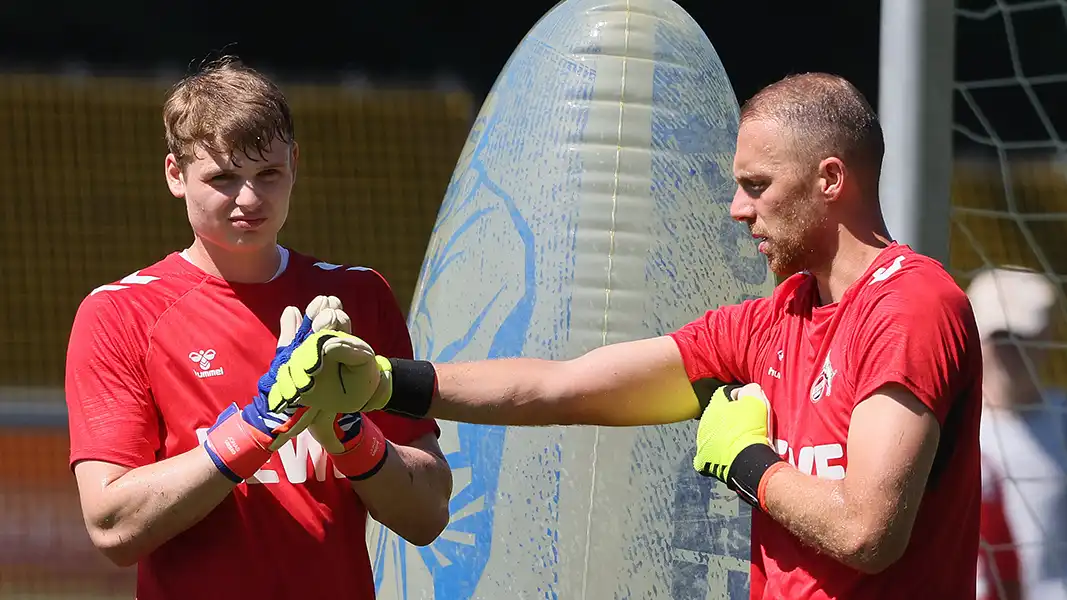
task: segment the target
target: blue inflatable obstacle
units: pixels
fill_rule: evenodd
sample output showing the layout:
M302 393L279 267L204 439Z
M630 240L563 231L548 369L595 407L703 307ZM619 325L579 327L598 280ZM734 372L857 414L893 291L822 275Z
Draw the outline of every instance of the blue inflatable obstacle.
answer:
M774 282L745 227L730 220L728 208L734 189L731 168L739 108L717 54L698 24L671 0L564 0L538 22L511 56L483 105L456 166L430 240L408 319L417 358L447 361L523 356L566 359L606 344L664 334L718 306L770 293ZM380 597L387 600L648 599L747 598L749 512L733 493L692 471L696 423L644 428L546 427L525 429L445 423L441 440L455 477L451 522L440 538L428 547L415 548L374 522L367 536Z

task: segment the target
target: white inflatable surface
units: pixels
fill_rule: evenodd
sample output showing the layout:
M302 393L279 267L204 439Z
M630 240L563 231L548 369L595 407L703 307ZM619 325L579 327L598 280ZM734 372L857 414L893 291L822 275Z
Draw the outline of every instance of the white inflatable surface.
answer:
M604 344L664 334L717 306L771 293L774 281L745 228L728 218L738 106L716 52L698 25L672 0L564 0L538 22L510 58L481 109L453 175L428 248L409 318L417 358L451 361L517 356L571 358ZM437 541L424 549L411 546L374 522L368 539L380 597L387 600L638 599L702 600L747 598L749 514L733 494L692 472L691 460L696 424L692 422L653 428L507 428L444 423L441 441L455 474L451 524Z

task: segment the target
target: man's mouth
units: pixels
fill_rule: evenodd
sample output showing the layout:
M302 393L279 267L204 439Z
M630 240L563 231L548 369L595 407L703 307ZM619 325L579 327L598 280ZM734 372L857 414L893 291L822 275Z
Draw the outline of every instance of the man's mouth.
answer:
M239 228L252 229L258 227L266 221L266 218L262 217L235 217L229 219L232 224Z
M758 250L761 254L765 254L768 246L768 239L764 236L753 234L753 239L757 240L758 246Z

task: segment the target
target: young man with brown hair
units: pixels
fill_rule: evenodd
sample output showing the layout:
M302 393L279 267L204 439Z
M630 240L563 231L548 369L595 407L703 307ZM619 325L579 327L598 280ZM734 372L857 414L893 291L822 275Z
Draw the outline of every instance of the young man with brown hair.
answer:
M193 236L192 245L120 280L97 288L82 302L73 325L67 357L66 389L71 441L70 463L76 477L86 525L94 544L117 565L138 565L136 596L142 600L198 597L209 589L212 597L294 598L299 596L373 598L374 588L364 533L368 514L413 543L424 546L447 525L452 476L438 444L436 422L379 413L373 416L341 415L313 435L300 411L270 412L264 400L289 351L310 333L312 313L327 304L355 315L354 329L394 355L411 356L411 343L402 313L385 279L372 269L332 265L278 245L277 236L287 216L299 156L290 109L283 94L269 79L233 59L221 59L175 85L162 109L168 148L163 171L171 194L185 201ZM287 306L309 307L305 318ZM284 573L264 572L272 565L284 565Z
M937 262L891 240L877 197L884 144L877 116L860 92L839 76L815 73L790 77L766 87L742 108L733 167L737 188L731 207L732 218L749 228L771 269L786 280L768 297L713 309L677 330L655 338L608 345L567 361L514 358L456 364L433 364L394 357L380 367L392 387L392 398L370 397L365 407L463 422L508 425L591 424L609 426L653 425L699 418L693 469L722 481L753 506L750 590L752 599L908 598L971 599L975 597L980 495L979 432L982 380L981 349L974 315L963 291ZM301 402L317 403L314 389Z

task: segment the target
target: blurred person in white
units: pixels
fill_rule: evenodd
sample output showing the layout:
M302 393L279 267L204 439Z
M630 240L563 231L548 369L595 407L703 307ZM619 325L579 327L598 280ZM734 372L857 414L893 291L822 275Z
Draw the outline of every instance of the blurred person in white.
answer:
M983 270L972 282L968 290L983 343L983 411L980 442L983 456L983 486L997 496L1018 557L1021 598L1032 600L1067 600L1067 411L1067 393L1044 385L1039 377L1052 335L1052 313L1056 306L1056 288L1046 276L1018 267Z

